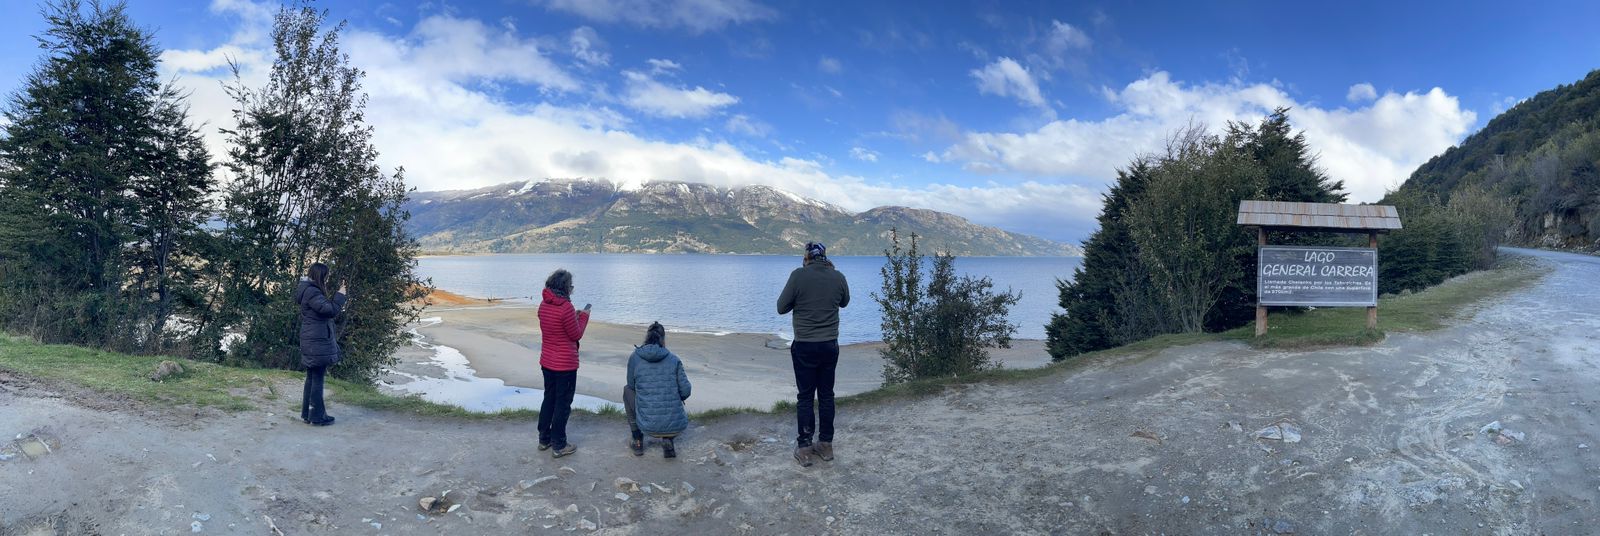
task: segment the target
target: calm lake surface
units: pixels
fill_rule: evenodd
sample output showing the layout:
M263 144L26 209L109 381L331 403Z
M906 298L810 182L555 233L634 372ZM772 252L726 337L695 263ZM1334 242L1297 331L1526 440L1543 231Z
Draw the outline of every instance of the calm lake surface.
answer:
M591 302L595 321L641 325L658 320L673 331L772 333L792 338L791 319L776 314L775 303L790 272L801 264L800 256L599 254L510 254L502 255L432 257L420 259L418 272L440 289L476 297L513 298L526 303L536 303L547 275L559 267L573 272L576 286L572 298L577 306ZM1017 339L1042 339L1051 313L1057 310L1056 278L1070 279L1082 259L1075 257L962 257L955 260L958 273L990 277L997 289L1020 291L1023 299L1011 309L1010 321L1018 326ZM850 283L852 303L841 312L841 343L881 340L881 312L870 295L881 290L882 256L831 258Z

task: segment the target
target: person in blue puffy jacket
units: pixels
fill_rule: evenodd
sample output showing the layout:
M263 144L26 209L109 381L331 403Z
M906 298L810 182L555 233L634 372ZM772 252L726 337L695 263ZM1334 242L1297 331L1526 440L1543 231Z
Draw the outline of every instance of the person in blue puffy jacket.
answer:
M666 331L658 321L648 327L644 343L636 348L629 360L627 368L627 381L623 395L625 409L632 433L632 451L637 456L644 455L644 435L662 439L664 458L676 458L674 438L688 427L688 419L683 402L690 396L691 386L680 359L666 348L664 342Z

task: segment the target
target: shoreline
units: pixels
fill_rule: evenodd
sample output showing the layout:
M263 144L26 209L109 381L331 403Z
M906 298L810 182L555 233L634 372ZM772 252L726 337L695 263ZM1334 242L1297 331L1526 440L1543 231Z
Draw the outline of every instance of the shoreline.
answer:
M780 253L694 252L452 252L431 252L416 255L416 259L434 258L473 257L513 255L650 255L673 256L751 256L800 257L796 254L787 252ZM1080 255L963 255L958 258L1084 258ZM830 258L869 257L882 257L881 253L863 255L831 255Z
M402 367L413 369L393 376L416 377L415 367L426 367L435 359L433 346L443 346L460 353L476 378L502 383L506 388L543 389L543 378L538 362L541 335L537 327L536 304L490 304L479 300L479 304L430 308L425 313L428 321L407 325L427 341L402 350ZM795 400L794 377L786 339L774 334L668 331L667 347L683 361L694 392L685 404L690 412L727 408L770 408L775 402ZM626 364L636 344L642 342L645 326L591 320L581 343L577 394L608 400L619 400L626 381ZM841 344L835 392L839 397L881 388L883 360L876 353L882 341ZM1051 362L1043 340L1017 339L1010 349L992 349L990 354L1008 368L1035 368ZM404 388L391 384L388 388L404 392Z

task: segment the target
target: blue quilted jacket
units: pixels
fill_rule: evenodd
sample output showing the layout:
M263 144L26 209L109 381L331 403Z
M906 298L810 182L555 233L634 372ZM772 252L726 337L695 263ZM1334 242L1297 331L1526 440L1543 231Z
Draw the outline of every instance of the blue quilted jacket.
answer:
M635 390L635 407L637 423L642 432L653 435L682 433L687 427L688 421L683 402L690 396L691 386L680 359L662 346L650 344L636 348L629 360L627 371L627 384Z

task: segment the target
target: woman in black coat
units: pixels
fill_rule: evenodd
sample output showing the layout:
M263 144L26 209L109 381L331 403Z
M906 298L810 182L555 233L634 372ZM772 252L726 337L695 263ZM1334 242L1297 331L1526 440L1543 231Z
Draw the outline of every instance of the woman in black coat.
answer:
M321 263L314 263L308 270L307 276L302 278L295 292L295 300L299 307L299 342L303 365L308 370L304 388L301 415L304 422L318 427L334 424L335 418L326 414L323 397L324 381L327 369L341 359L341 350L338 344L338 334L334 320L341 312L347 300L342 282L338 293L329 298L327 291L328 267Z

